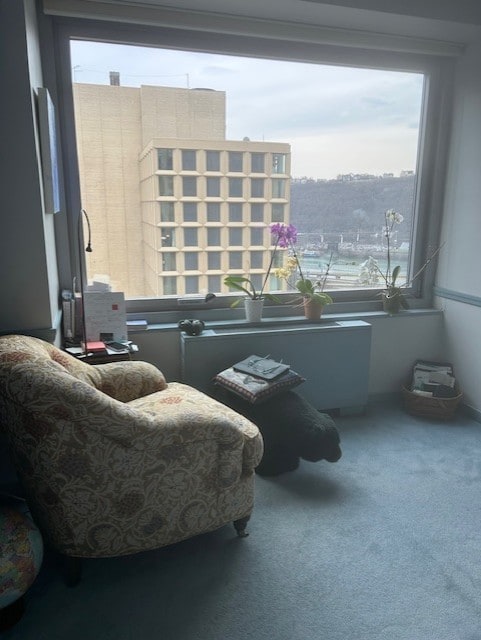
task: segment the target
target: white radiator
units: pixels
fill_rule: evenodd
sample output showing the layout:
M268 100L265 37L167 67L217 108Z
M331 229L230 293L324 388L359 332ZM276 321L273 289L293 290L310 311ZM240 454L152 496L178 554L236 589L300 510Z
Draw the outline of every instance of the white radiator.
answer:
M287 363L307 380L294 390L320 410L337 409L351 412L363 410L367 402L368 391L371 336L371 325L362 321L341 321L315 325L302 323L273 328L272 326L229 329L206 330L199 336L181 335L181 357L182 381L208 393L212 390L212 378L219 372L231 366L236 362L251 355L267 356Z

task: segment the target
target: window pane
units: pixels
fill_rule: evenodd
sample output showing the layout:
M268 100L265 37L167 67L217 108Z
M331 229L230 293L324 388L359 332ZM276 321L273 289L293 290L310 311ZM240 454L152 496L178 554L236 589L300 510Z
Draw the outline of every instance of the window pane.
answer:
M283 179L275 179L273 180L272 181L272 194L273 198L285 198L285 180Z
M421 58L412 57L414 71L405 71L405 59L399 59L399 70L357 68L356 50L352 49L352 66L346 58L342 66L256 58L254 50L243 56L156 49L77 40L71 40L72 66L82 69L81 82L74 82L74 114L79 126L77 140L82 200L89 203L89 216L96 221L95 260L86 264L90 281L98 273L109 274L113 285L129 298L161 296L166 289L185 293L184 261L163 254L162 247L214 247L229 245L244 249L244 268L261 269L269 263L271 251L268 224L278 222L295 225L298 230L297 250L306 276L318 280L332 251L334 276L327 281L327 288L351 292L351 299L379 300L368 291L355 290L381 288L386 262L385 210L394 209L405 217L389 234L395 264L401 267L398 284L407 283L413 260L413 251L421 250L426 233L418 230L432 218L424 207L426 186L433 184L432 175L418 175L417 157L427 157L419 143L434 143L429 125L420 136L422 116L430 117L431 105L423 105L423 97L439 81L435 72L425 85ZM155 110L140 102L141 88L154 57L156 66L185 76L185 69L202 68L215 90L181 88L178 81L164 76L157 87L148 82ZM120 67L124 58L139 59L137 81L132 70L119 69L130 85L110 86L89 70L88 55L104 63L114 51ZM175 265L179 279L176 288L163 279L162 271ZM199 271L207 270L209 258L201 251L197 254ZM245 223L263 226L250 226L246 233L225 225ZM228 63L235 65L236 73L214 74ZM228 274L227 252L215 263ZM259 78L269 78L269 91L259 92ZM197 283L205 290L207 275L203 271ZM281 252L273 261L281 266L287 252ZM175 88L176 109L168 102ZM204 222L220 224L217 228L203 227ZM251 198L263 198L263 202L243 202ZM176 221L198 227L174 226ZM182 175L182 171L195 171L197 175ZM255 104L255 114L244 105ZM419 205L415 199L418 190L422 196ZM231 201L208 202L223 197ZM97 169L102 166L102 181Z
M259 291L261 290L264 278L264 276L260 274L252 274L251 277L252 282L256 290Z
M173 153L172 149L167 149L157 149L158 167L159 170L173 170Z
M176 229L171 227L170 227L160 229L161 241L162 246L166 247L170 247L175 246L175 233Z
M251 204L251 221L254 222L263 222L264 220L264 204L257 203L255 204Z
M220 171L220 151L206 151L206 171Z
M229 253L229 268L232 269L242 269L242 261L243 255L242 251L234 251Z
M206 191L208 197L220 197L220 178L216 177L208 177L206 181Z
M285 154L273 154L273 161L272 172L275 173L286 173L286 158Z
M211 202L207 203L207 221L210 222L219 222L220 220L220 203L209 203Z
M185 150L185 148L182 152L182 169L185 171L189 170L192 171L196 170L196 150Z
M263 238L264 232L263 228L255 227L250 228L251 241L251 245L262 245L263 243Z
M190 228L186 227L183 231L184 231L184 245L187 246L198 246L198 232L197 228Z
M229 231L229 245L232 246L242 246L243 244L243 232L242 228L236 227L234 228L230 228Z
M197 178L189 176L182 176L183 190L183 196L188 197L192 197L197 195L197 189L196 185Z
M208 269L211 270L219 270L221 267L221 253L219 252L211 252L211 251L207 253L208 259Z
M197 270L198 268L198 253L196 252L185 252L184 255L184 266L185 270Z
M253 179L255 178L251 179L251 197L255 197L262 198L264 197L264 179Z
M197 203L193 202L189 202L187 203L183 203L183 218L184 222L197 222Z
M243 182L242 178L229 178L229 197L242 197L243 194L242 189Z
M251 251L250 254L250 265L252 269L261 269L263 265L263 257L264 253L261 251Z
M228 155L229 162L228 167L229 172L243 172L243 152L234 152L230 151Z
M282 223L285 222L285 218L284 209L285 205L277 203L273 203L275 204L272 204L272 222L278 222Z
M161 222L175 222L174 204L173 202L160 202L161 218Z
M208 278L208 292L211 293L219 293L221 290L221 276L219 275L209 275Z
M209 227L207 230L207 242L208 246L220 246L221 244L221 237L220 228L216 227Z
M274 254L272 264L273 262L273 267L282 267L286 256L287 255L285 251L279 250Z
M159 180L159 196L173 196L173 176L158 176Z
M229 203L229 222L242 222L242 203Z
M163 270L166 271L175 271L176 269L176 254L172 252L164 252L162 255L162 262Z
M198 287L199 277L197 276L185 276L185 293L188 294L194 294L198 293Z
M265 173L265 153L251 153L251 173Z
M177 295L177 276L165 276L162 278L163 290L163 295Z

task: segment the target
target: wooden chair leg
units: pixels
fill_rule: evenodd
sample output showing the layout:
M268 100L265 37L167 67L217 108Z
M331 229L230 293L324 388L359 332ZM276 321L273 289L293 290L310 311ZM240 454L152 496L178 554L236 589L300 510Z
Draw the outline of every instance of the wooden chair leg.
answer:
M248 536L249 534L246 530L247 523L250 519L250 515L243 518L241 518L233 522L233 524L238 536L242 538Z
M63 556L63 567L64 581L66 586L71 587L77 586L81 580L82 568L81 558L67 556Z

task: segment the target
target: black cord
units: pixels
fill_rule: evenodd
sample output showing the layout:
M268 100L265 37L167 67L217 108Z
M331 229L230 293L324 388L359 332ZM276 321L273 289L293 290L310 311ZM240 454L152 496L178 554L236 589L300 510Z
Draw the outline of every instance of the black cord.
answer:
M88 232L88 240L87 245L85 249L86 252L92 252L91 241L91 227L89 218L85 210L81 208L81 214L83 214L84 215L87 222Z

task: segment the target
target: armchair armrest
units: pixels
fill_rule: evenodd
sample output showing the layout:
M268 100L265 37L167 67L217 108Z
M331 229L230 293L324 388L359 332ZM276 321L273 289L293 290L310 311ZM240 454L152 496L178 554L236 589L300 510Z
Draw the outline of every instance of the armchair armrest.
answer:
M124 403L162 390L166 388L167 384L164 376L159 369L149 363L141 361L122 361L98 365L94 365L96 370L99 374L100 381L96 384L97 389L103 392L109 396Z
M138 424L143 423L145 428L150 430L151 442L153 446L181 446L196 443L201 444L207 440L215 440L218 446L219 468L223 483L227 486L237 481L242 474L250 474L260 462L263 452L263 441L257 426L246 418L228 407L189 386L179 383L170 383L165 391L131 401L128 406L140 414ZM151 420L149 425L144 422L148 416Z

